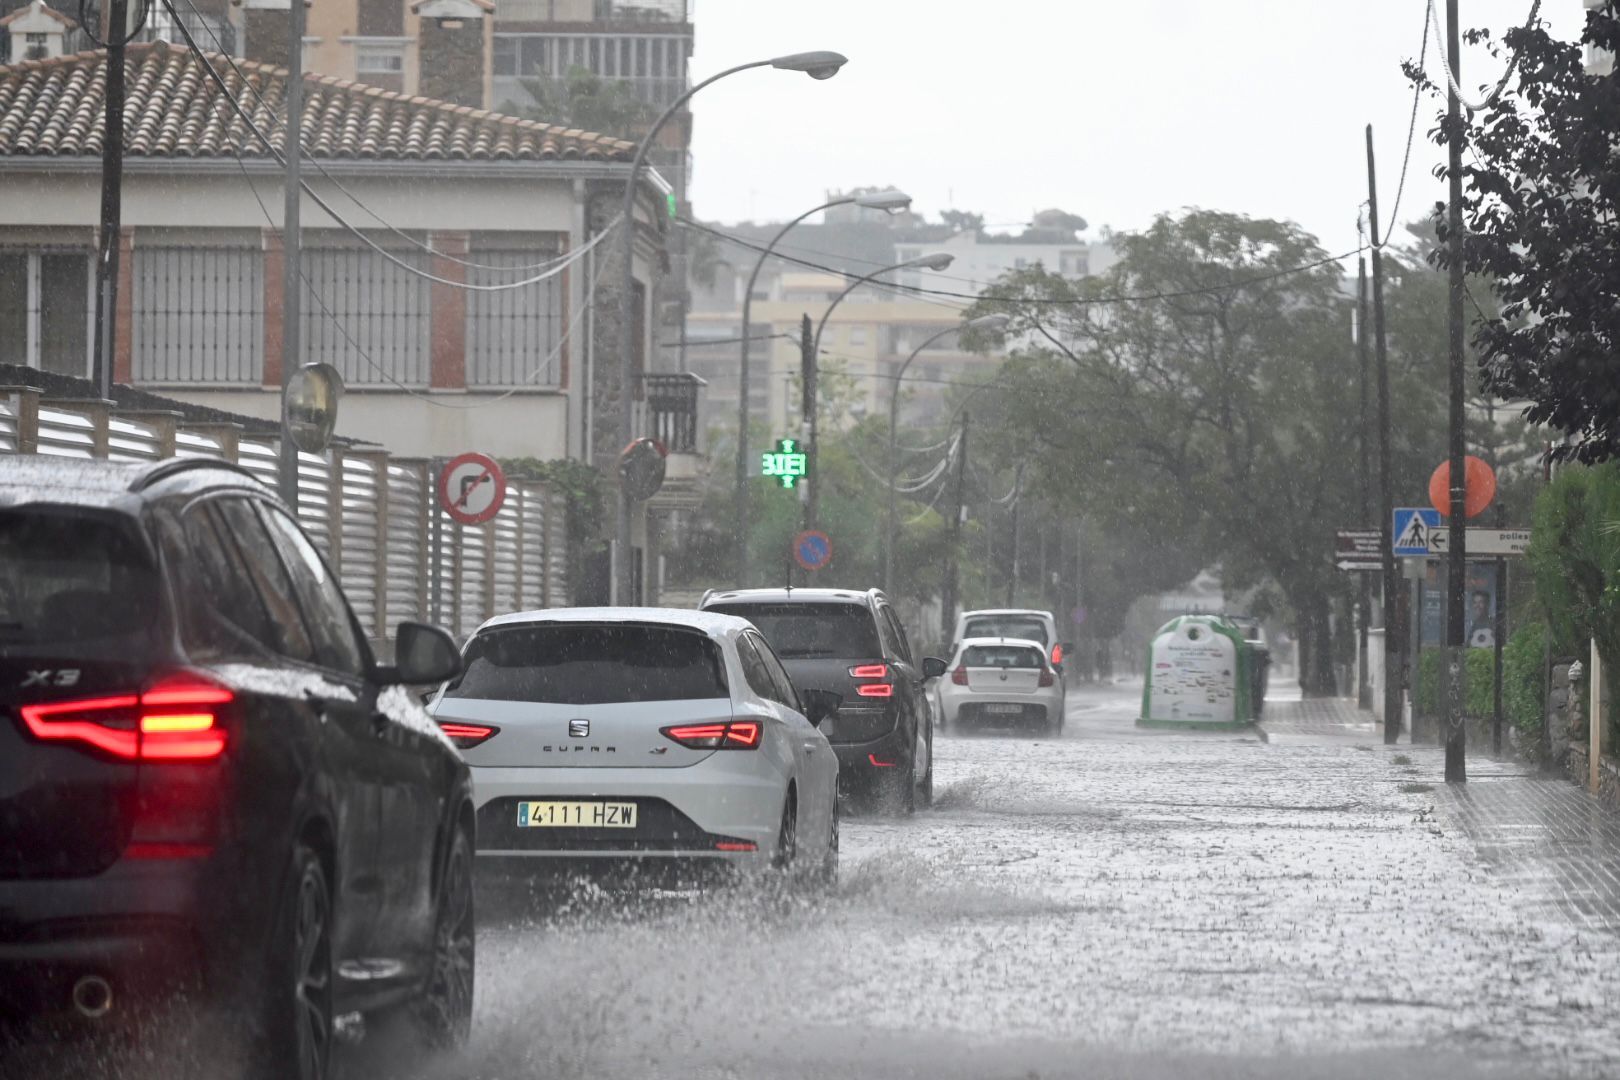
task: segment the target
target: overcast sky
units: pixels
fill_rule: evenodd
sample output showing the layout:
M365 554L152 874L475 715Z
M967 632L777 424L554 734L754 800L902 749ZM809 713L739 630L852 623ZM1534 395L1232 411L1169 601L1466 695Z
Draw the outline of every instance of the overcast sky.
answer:
M1399 63L1419 54L1425 0L695 0L694 80L740 62L798 50L835 48L851 61L827 83L772 69L742 73L707 89L695 100L694 203L708 221L783 220L823 200L825 190L888 183L909 191L929 218L950 207L983 213L990 224L1023 222L1036 210L1057 206L1119 231L1143 228L1159 212L1194 206L1295 220L1335 252L1354 248L1357 204L1365 198L1364 124L1375 124L1382 214L1387 222L1398 181L1412 97ZM1422 102L1401 219L1411 220L1445 193L1430 172L1443 155L1426 137L1440 104ZM1462 24L1502 31L1526 18L1531 0L1461 0ZM1542 17L1559 37L1576 38L1583 22L1582 0L1544 0ZM1479 48L1464 47L1463 82L1468 89L1499 77L1502 65ZM1428 69L1442 79L1432 37Z

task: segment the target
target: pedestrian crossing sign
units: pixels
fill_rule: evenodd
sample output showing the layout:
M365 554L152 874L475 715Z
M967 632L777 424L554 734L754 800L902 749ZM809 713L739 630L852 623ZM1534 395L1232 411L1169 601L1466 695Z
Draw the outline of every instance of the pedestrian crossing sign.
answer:
M1392 544L1394 554L1398 557L1427 557L1430 553L1430 537L1434 530L1440 528L1440 512L1433 508L1396 508L1393 515Z

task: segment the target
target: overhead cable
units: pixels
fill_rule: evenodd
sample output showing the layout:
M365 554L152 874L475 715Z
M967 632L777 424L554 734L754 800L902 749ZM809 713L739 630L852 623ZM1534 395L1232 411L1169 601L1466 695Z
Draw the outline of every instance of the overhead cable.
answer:
M1469 99L1460 87L1450 58L1443 46L1439 51L1449 87L1460 103L1471 112L1479 112L1489 107L1501 95L1519 63L1518 49L1513 50L1507 68L1492 90L1484 98L1477 102ZM1446 36L1441 29L1434 0L1427 0L1429 20L1438 40L1444 41ZM1542 0L1533 0L1531 11L1523 29L1527 31L1534 27Z
M1413 98L1409 121L1409 126L1398 184L1385 236L1381 239L1374 237L1374 245L1381 248L1387 245L1399 222L1399 212L1413 147L1422 86L1418 84L1413 87ZM1425 70L1428 40L1432 21L1426 14L1417 66L1419 71ZM1432 0L1428 11L1432 12Z

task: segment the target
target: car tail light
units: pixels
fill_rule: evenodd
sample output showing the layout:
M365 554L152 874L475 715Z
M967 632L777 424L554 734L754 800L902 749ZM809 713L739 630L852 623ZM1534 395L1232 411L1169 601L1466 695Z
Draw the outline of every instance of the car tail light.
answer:
M885 662L852 666L849 670L850 677L860 679L884 679L888 677L888 666Z
M963 686L969 685L968 676L965 666L959 666L952 671L951 680L954 685Z
M897 767L898 763L894 761L889 761L880 759L874 754L869 753L868 758L872 766L877 767Z
M1051 663L1058 664L1062 663L1064 654L1063 648L1061 644L1055 644L1052 649L1051 654Z
M458 749L470 749L492 738L500 729L494 726L463 722L444 721L439 723L440 729Z
M894 686L888 683L869 683L858 685L857 694L862 697L873 698L893 698Z
M215 759L224 752L226 736L220 721L220 710L234 701L233 691L194 673L181 673L163 679L140 695L115 695L21 706L20 712L29 731L37 739L78 743L126 761L193 762Z
M724 852L754 852L758 850L756 842L748 841L718 841L714 844L716 850Z
M683 746L695 749L757 749L761 742L762 726L758 721L743 720L667 727L660 730L663 735Z
M1038 681L1038 686L1044 688L1054 686L1054 677L1051 670L1043 666L1040 673Z

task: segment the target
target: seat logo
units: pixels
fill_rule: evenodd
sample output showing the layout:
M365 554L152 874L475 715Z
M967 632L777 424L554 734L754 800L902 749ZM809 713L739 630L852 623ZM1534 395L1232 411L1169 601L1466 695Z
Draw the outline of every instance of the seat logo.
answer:
M569 735L573 738L585 738L590 736L590 723L589 719L573 719L569 721Z

